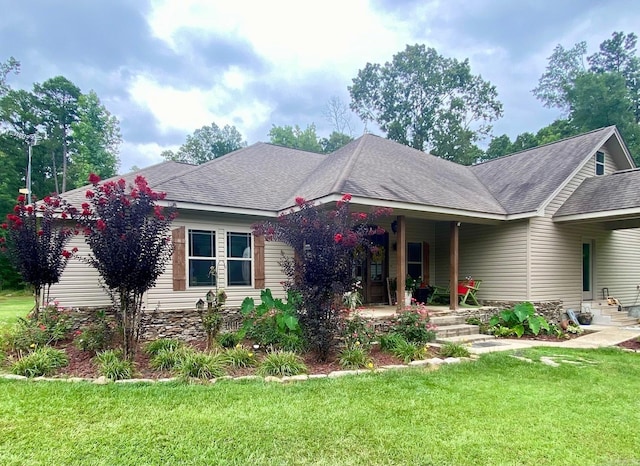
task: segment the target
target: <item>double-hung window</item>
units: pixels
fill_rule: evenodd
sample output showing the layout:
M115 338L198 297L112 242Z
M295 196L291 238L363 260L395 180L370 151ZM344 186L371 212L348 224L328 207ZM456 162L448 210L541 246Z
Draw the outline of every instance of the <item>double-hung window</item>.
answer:
M188 256L189 286L197 286L210 287L216 285L216 232L203 230L189 230L189 252Z
M252 286L253 257L252 250L252 233L227 232L227 286Z
M423 271L423 262L422 243L418 242L407 242L407 273L411 278L416 279L422 277Z
M596 152L595 161L595 174L598 175L604 175L605 171L605 155L602 151L598 151Z

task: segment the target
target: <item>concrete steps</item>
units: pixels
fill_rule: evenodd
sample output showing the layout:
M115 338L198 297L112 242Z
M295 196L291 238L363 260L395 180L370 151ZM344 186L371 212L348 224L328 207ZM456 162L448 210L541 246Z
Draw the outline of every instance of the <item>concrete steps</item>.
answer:
M491 335L481 334L476 333L476 334L465 335L461 335L445 337L437 337L436 342L439 343L443 343L450 342L463 344L467 343L472 344L474 343L487 341L496 340L495 336Z
M594 316L592 324L605 325L617 327L626 327L636 325L638 324L638 319L634 317L629 316L626 311L618 311L617 306L610 306L605 304L593 303L583 303L583 309L590 309Z
M436 339L443 338L458 336L465 336L476 335L479 333L478 326L474 325L462 324L454 324L452 325L448 325L437 327L436 332Z

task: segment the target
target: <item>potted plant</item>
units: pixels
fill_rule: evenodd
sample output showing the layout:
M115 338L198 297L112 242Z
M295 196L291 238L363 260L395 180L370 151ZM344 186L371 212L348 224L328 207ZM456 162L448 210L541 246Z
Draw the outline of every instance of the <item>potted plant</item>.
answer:
M415 279L408 275L405 281L405 305L407 306L411 305L411 300L414 292L418 286L421 280L420 279Z
M581 325L590 325L592 321L593 317L592 313L588 311L583 311L577 314L578 323Z

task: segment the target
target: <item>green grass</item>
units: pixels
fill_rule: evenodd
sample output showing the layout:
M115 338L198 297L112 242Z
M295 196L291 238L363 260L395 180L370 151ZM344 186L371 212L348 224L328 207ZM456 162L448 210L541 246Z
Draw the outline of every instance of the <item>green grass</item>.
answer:
M22 292L12 292L14 293L0 294L0 327L9 324L15 323L18 317L24 317L34 308L34 298L30 295L26 295Z
M475 363L452 365L431 372L417 369L336 379L322 379L286 385L258 382L219 382L214 385L117 385L97 386L88 384L0 381L0 465L60 464L335 464L576 465L636 464L640 459L640 396L640 355L613 350L566 350L547 348L529 350L520 354L538 361L541 356L562 355L554 359L581 362L577 365L562 362L560 367L521 361L502 353L487 354Z

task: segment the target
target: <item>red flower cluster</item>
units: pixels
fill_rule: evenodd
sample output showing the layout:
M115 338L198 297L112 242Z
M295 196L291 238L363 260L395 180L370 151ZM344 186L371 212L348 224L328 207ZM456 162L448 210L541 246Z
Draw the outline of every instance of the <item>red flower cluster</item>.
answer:
M296 197L295 200L296 205L301 206L303 206L305 203L306 202L304 198L302 197Z
M65 250L62 251L62 256L67 259L71 257L72 253L65 249Z
M95 173L91 173L88 179L91 184L96 185L101 181L100 177L96 174Z
M334 237L334 240L337 244L338 243L342 242L343 238L343 235L341 233L337 233Z
M98 219L96 223L96 227L99 231L103 231L105 230L107 226L105 222L101 219Z

